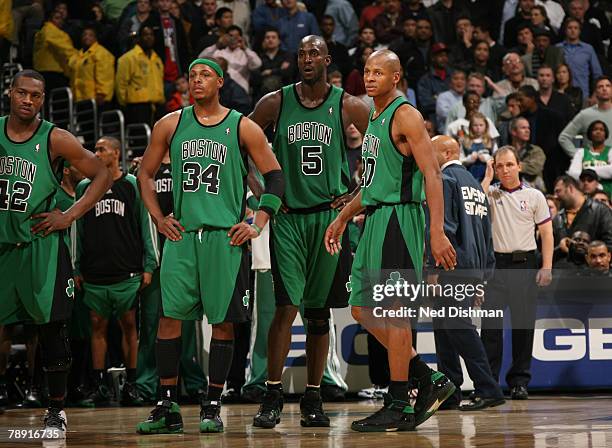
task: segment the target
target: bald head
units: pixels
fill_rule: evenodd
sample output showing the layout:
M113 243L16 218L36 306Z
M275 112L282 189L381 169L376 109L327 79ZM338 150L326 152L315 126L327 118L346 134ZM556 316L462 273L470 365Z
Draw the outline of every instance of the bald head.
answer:
M384 49L373 52L367 60L377 63L394 72L399 72L401 69L401 63L397 54L390 50L386 49Z
M300 45L301 49L308 47L313 47L317 48L322 56L328 55L328 49L327 45L325 41L321 36L313 35L308 35L301 40Z
M436 157L440 166L444 165L447 162L453 160L459 160L460 156L460 149L459 145L456 140L449 136L443 135L438 135L432 138L432 143Z

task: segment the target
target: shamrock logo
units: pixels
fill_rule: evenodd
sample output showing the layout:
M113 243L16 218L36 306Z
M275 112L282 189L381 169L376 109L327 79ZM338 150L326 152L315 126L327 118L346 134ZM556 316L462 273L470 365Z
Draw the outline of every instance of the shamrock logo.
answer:
M396 271L390 273L390 276L388 280L386 280L385 284L387 285L394 286L399 285L406 282L405 281L402 277L400 273Z
M244 295L242 299L243 305L244 307L248 307L250 299L250 290L246 290L246 292L245 297Z
M74 298L74 291L75 285L73 277L67 280L67 286L65 290L67 295L67 297Z
M351 281L352 275L349 275L348 281L345 285L347 292L352 292L352 288Z

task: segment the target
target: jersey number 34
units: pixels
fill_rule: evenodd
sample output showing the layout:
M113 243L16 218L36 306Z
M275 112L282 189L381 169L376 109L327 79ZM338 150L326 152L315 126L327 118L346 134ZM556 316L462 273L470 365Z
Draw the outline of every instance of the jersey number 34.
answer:
M206 192L217 195L219 191L219 165L213 164L209 164L204 170L199 162L186 162L183 166L183 174L185 178L182 183L183 191L188 192L194 192L198 191L201 184L206 185Z

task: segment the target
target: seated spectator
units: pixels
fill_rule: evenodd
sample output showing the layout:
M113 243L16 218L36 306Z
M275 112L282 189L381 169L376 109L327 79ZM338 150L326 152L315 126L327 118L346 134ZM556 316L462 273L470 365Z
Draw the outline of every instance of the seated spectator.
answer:
M580 40L592 46L596 54L603 56L605 53L605 49L603 41L606 37L609 39L610 35L605 36L602 33L601 25L597 27L598 21L586 20L586 10L587 8L584 0L573 0L569 2L568 13L568 18L574 19L578 21L580 25ZM562 27L567 25L569 21L566 20Z
M594 85L597 104L581 111L568 123L559 136L559 143L568 156L573 157L576 151L574 140L578 135L586 136L586 132L588 128L593 121L602 120L610 130L612 127L612 84L610 80L607 76L603 76L595 81ZM612 146L612 138L608 137L604 143L609 146Z
M502 63L503 58L507 52L507 49L497 42L491 37L491 26L489 22L484 21L476 24L474 28L473 37L475 41L485 41L489 46L490 53L489 62L489 69L495 72L499 73Z
M259 54L262 64L259 68L251 73L251 83L257 99L270 92L278 90L283 86L289 84L293 81L295 68L294 57L290 54L280 48L280 37L277 29L270 29L265 31L262 46L262 50Z
M363 71L366 61L374 51L374 47L369 46L359 48L354 57L355 62L355 66L346 78L345 87L346 92L354 96L362 96L366 94L365 86L363 76Z
M118 59L115 85L117 99L124 112L126 124L137 123L145 123L152 126L154 115L160 116L164 109L163 62L154 50L155 42L155 34L149 26L144 25L139 29L138 42L133 48Z
M252 111L251 103L251 98L247 93L237 82L232 79L230 71L228 68L228 61L222 57L215 57L224 73L223 85L219 92L220 98L220 103L227 108L234 109L246 116Z
M98 43L97 38L96 31L92 26L84 28L81 41L82 45L82 49L70 58L69 62L70 70L70 83L75 102L89 99L95 99L98 105L103 105L112 100L114 91L115 67L115 58L108 50Z
M336 41L333 37L336 26L334 18L328 15L324 15L320 22L321 35L324 39L328 48L328 53L331 57L331 64L328 69L338 69L344 76L348 75L351 68L351 61L350 61L347 48L341 43Z
M278 24L278 28L281 36L282 48L290 53L297 54L300 42L305 36L312 35L320 35L320 31L315 16L308 12L298 10L297 0L281 0L286 12L279 20Z
M361 48L366 47L371 47L377 49L381 48L379 44L376 41L376 37L374 29L370 26L366 26L360 30L357 42L353 47L348 50L349 56L354 56L357 51Z
M480 97L480 105L478 111L482 113L494 123L497 122L499 109L503 106L503 102L500 98L484 97L485 93L485 78L481 73L475 72L471 72L467 78L467 91L477 92ZM446 120L445 127L456 119L465 117L466 113L462 100L453 106L449 111Z
M517 151L521 165L521 170L520 175L522 180L529 185L542 191L546 191L543 179L543 171L546 160L546 156L543 150L539 146L530 144L531 131L528 121L522 117L518 117L513 119L510 123L511 146Z
M600 120L596 120L589 125L586 135L589 142L583 149L578 149L573 158L567 173L574 178L582 177L581 173L587 168L595 172L603 188L608 194L612 194L612 155L611 146L604 143L609 136L609 129L605 123Z
M419 108L425 119L426 118L435 120L435 111L437 98L439 94L449 89L450 75L450 70L448 66L448 51L447 46L443 43L437 43L431 46L431 65L430 72L423 75L419 80L417 86L417 97Z
M598 201L606 205L607 207L612 209L612 203L609 194L602 190L596 190L591 196L591 197L594 201Z
M554 80L554 76L552 68L547 65L541 65L537 72L537 80L540 88L538 92L538 96L537 100L539 105L550 108L558 113L562 120L562 127L564 127L575 115L570 99L564 94L554 90L553 86Z
M517 45L509 50L517 53L522 56L526 54L532 54L535 47L535 42L534 33L531 25L529 22L525 22L518 26L517 33Z
M404 17L402 13L402 6L400 0L387 0L383 3L384 11L373 19L372 23L378 42L385 45L389 45L390 43L403 35L403 25Z
M552 41L552 37L549 31L541 28L534 31L534 45L528 49L526 53L521 58L524 64L527 76L534 77L537 73L540 66L545 65L550 66L554 71L559 65L564 63L564 56L563 52L560 48L551 45Z
M470 68L472 72L480 73L482 75L490 78L494 81L499 81L500 77L500 73L498 68L494 69L491 68L490 51L489 45L484 41L476 41L473 46L473 61Z
M500 114L499 130L500 136L499 141L501 146L509 145L511 142L510 126L512 120L520 115L520 103L518 93L512 93L505 98L506 110Z
M514 52L510 52L504 56L503 61L503 68L502 68L505 78L495 84L497 88L493 96L504 97L513 92L517 92L519 88L525 85L532 86L536 91L539 87L536 80L525 75L525 67L518 53Z
M575 231L566 241L568 252L566 257L560 259L554 263L554 269L584 269L587 265L586 257L591 238L589 234L583 231Z
M70 72L68 61L78 52L74 47L69 35L62 30L63 23L62 13L58 11L53 11L41 29L35 36L33 65L34 69L41 73L45 79L45 92L49 101L49 92L56 88L69 86L69 81L68 76Z
M451 67L468 71L473 64L473 60L474 56L473 51L473 27L470 18L466 16L459 16L455 23L456 42L455 42L449 46L449 62Z
M573 85L581 89L584 98L589 97L590 93L589 88L589 78L594 79L602 76L602 70L600 64L593 48L591 45L580 40L581 32L581 24L579 20L571 18L565 21L565 40L557 45L563 50L565 59L572 73Z
M249 43L248 38L250 32L251 22L251 6L249 0L217 0L217 8L227 8L231 10L233 14L233 24L240 27L245 34L244 38L247 45Z
M355 11L349 1L345 0L328 0L324 14L332 17L336 25L334 30L333 39L335 41L347 48L356 40L359 29L359 25Z
M608 207L601 203L585 196L575 179L564 174L555 181L554 194L559 198L562 208L553 221L553 229L555 245L555 260L566 257L569 251L568 243L570 235L579 230L588 233L592 239L603 240L608 247L612 247L612 213Z
M443 1L439 1L429 7L427 11L432 23L436 42L443 42L448 45L450 45L456 42L455 23L459 17L469 17L469 11L464 5L462 1L448 0Z
M486 171L487 161L491 159L493 153L497 150L497 146L494 141L490 136L487 118L482 114L478 112L472 114L469 123L467 135L460 139L462 149L462 153L461 161L476 180L481 181L484 177Z
M122 16L118 26L117 35L117 42L120 54L124 53L131 49L135 41L136 36L140 27L149 17L152 11L151 0L137 0L134 14L130 15Z
M181 109L190 105L195 102L189 91L189 85L187 77L184 75L180 75L175 82L175 91L170 100L166 104L166 112L169 113Z
M465 116L454 121L448 124L446 128L446 135L449 135L458 140L469 133L469 121L473 115L479 111L480 105L480 95L473 91L467 91L463 97L463 105L466 111ZM489 118L487 118L489 135L492 140L499 138L499 133L494 124Z
M592 168L583 169L579 176L580 186L581 191L590 197L598 191L603 191L603 187L601 186L599 176Z
M404 71L407 75L408 80L411 85L416 85L419 79L425 72L425 59L421 50L417 47L416 32L417 27L416 22L413 18L408 18L404 20L403 32L403 36L395 40L389 45L389 49L397 54L402 64Z
M567 64L561 63L555 71L555 83L554 85L556 90L561 93L567 95L572 105L574 117L582 109L583 103L583 95L581 89L572 85L572 74Z
M204 58L211 57L217 58L221 57L227 60L229 67L228 72L236 83L240 85L248 95L250 91L250 73L262 66L262 62L258 55L252 50L247 47L243 38L242 30L238 26L234 25L228 29L226 34L222 36L216 44L204 49L199 56Z
M272 27L278 30L278 23L281 17L283 17L287 13L286 9L281 7L276 0L265 0L265 3L258 6L253 10L251 17L251 25L256 37L263 35L267 29Z
M608 276L610 275L610 263L612 257L608 247L605 242L598 240L594 240L588 246L586 260L588 266L591 270L595 271L601 275Z
M436 112L437 126L440 132L444 133L448 114L451 108L462 101L463 96L466 90L466 74L461 70L457 70L452 73L449 86L449 90L440 93L436 100Z

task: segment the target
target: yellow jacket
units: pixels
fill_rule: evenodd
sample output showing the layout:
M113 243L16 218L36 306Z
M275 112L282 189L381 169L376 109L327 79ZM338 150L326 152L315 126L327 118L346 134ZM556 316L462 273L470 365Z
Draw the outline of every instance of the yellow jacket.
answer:
M63 31L50 21L46 21L41 30L36 33L34 41L33 64L36 71L45 71L62 73L69 77L69 72L68 61L77 51L73 46L72 42L68 34Z
M165 99L164 95L163 78L163 64L161 60L153 50L150 59L137 43L134 48L123 55L118 60L116 80L116 93L119 104L123 106L127 104L138 103L163 103Z
M12 2L12 0L0 0L0 37L7 39L10 39L13 31Z
M70 58L69 62L70 70L70 81L72 90L76 101L95 98L97 94L103 94L106 101L110 101L113 97L115 72L114 68L115 58L109 51L96 41L87 51L81 50Z

